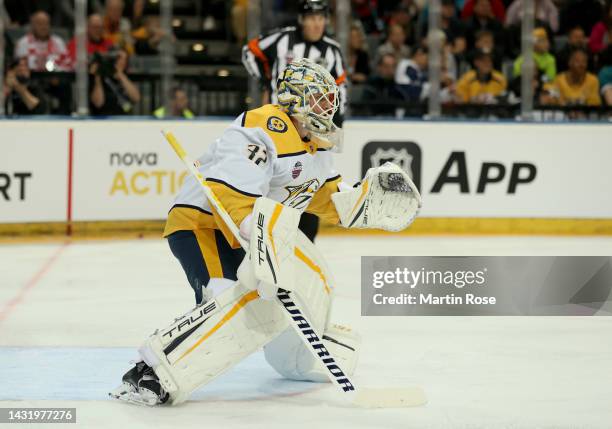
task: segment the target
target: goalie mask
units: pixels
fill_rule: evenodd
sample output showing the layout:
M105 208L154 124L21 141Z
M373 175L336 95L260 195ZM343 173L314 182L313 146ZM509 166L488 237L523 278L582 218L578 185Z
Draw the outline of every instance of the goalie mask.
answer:
M336 144L339 140L338 136L340 130L333 124L333 118L339 106L338 88L333 77L324 67L308 59L298 59L290 63L281 74L277 81L279 106L290 116L294 117L309 131L317 138L331 145Z

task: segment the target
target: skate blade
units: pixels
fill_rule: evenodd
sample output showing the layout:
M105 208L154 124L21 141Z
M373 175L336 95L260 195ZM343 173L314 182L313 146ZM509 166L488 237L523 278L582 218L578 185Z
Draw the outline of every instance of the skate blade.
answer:
M131 385L125 383L120 386L111 392L109 392L109 397L122 402L143 406L153 407L159 404L159 398L155 395L151 393L141 392L138 391Z

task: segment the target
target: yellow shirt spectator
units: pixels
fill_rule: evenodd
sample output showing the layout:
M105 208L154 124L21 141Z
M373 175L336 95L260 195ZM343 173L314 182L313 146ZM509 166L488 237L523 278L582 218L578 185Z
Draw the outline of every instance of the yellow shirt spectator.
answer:
M475 70L471 70L464 74L457 83L456 88L456 94L462 102L480 102L487 101L504 93L507 87L507 82L504 76L499 72L494 70L489 75L490 77L486 80L479 80Z
M568 73L564 72L557 76L554 82L554 85L559 94L560 103L563 105L584 105L597 106L601 105L601 99L599 93L599 83L597 77L590 73L586 73L582 83L576 84L572 84L568 78Z

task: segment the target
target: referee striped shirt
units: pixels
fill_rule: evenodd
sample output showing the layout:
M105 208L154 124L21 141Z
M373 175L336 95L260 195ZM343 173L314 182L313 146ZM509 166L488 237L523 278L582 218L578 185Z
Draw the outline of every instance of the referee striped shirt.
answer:
M340 113L344 113L346 100L346 73L339 44L325 34L319 41L313 42L304 41L300 27L291 26L267 35L252 39L243 48L242 61L250 75L256 77L270 89L272 103L277 104L276 80L287 64L295 59L308 58L324 66L336 80L339 87L340 97Z

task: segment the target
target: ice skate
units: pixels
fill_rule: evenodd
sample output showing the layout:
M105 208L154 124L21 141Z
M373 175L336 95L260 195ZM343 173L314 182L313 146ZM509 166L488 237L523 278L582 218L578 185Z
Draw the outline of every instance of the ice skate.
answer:
M139 405L152 406L164 404L169 398L169 394L164 390L152 368L148 366L145 362L141 361L136 363L134 367L124 374L121 385L109 393L109 396L115 399Z

